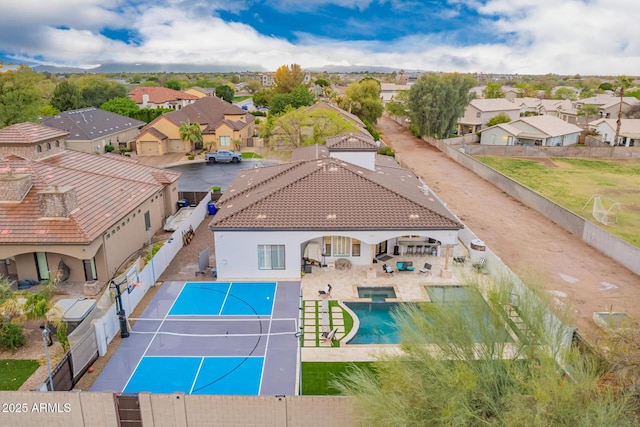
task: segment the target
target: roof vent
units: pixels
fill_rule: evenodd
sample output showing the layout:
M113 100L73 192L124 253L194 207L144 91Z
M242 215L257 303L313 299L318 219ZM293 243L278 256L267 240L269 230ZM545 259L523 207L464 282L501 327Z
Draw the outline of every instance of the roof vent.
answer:
M327 215L326 219L336 219L337 215L335 214L331 214Z

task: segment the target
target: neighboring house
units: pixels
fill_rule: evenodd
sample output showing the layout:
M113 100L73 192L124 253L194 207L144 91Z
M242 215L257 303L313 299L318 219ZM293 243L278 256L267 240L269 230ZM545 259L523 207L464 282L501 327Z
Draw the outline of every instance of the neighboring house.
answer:
M148 87L138 86L129 92L129 97L141 108L149 108L154 109L161 108L179 110L196 101L199 97L188 93L167 88L161 87Z
M216 97L204 97L178 111L174 111L161 115L144 127L136 139L136 151L139 156L154 155L161 155L169 153L184 153L192 151L191 143L180 139L179 129L182 123L196 123L200 124L203 140L203 147L194 148L208 148L215 147L225 149L236 149L240 147L253 147L255 132L255 117L240 108Z
M438 256L451 256L457 252L458 231L464 227L412 172L399 166L392 157L375 155L375 142L352 135L344 135L328 140L328 146L309 146L297 149L293 157L298 160L273 166L249 169L237 176L216 204L220 208L210 224L214 240L218 278L225 280L240 278L300 280L305 249L310 245L318 247L323 259L315 261L329 265L340 259L346 259L353 265L369 266L372 275L380 271L382 263L374 264L374 257L395 253L398 246L408 244L431 244ZM375 158L375 168L369 168L371 158Z
M504 96L504 99L511 101L515 101L520 95L522 92L522 90L518 88L506 86L502 86L502 92Z
M513 100L514 104L520 107L520 116L541 115L549 115L561 118L565 121L570 121L565 118L567 113L575 117L575 110L573 110L572 103L570 100L562 100L544 99L529 97L519 98Z
M385 83L381 83L381 98L383 103L387 103L393 100L396 95L401 91L407 91L411 89L411 85L403 84Z
M216 94L216 89L214 88L204 88L195 86L183 91L185 92L185 93L196 96L197 98L201 98L207 96L215 96Z
M640 100L634 97L622 97L622 107L620 97L618 96L607 94L599 94L594 97L582 99L574 102L574 107L577 111L580 106L587 105L596 105L599 110L598 114L600 118L615 118L617 119L620 109L622 109L623 117L625 113L629 111L633 106L640 105Z
M497 125L483 130L481 135L480 142L483 145L528 145L551 146L564 146L577 144L582 130L580 127L566 122L556 117L544 115L539 116L523 117L517 120L507 123Z
M147 224L152 234L163 227L164 217L177 211L179 173L142 165L127 157L107 154L101 156L65 149L66 131L33 123L20 123L0 130L0 275L39 281L48 279L51 271L57 271L61 262L69 268L69 280L76 282L97 280L106 283L126 259L148 241Z
M54 116L41 118L41 124L66 131L69 135L66 139L66 148L87 153L96 153L103 154L105 145L110 145L122 148L129 148L131 143L139 133L141 128L146 124L144 122L93 107L62 112Z
M457 130L459 135L469 134L473 134L485 128L488 121L495 116L501 113L508 115L513 120L520 118L520 107L512 102L501 98L496 99L473 99L467 106L464 111L464 115L458 121L458 125Z
M628 147L633 146L637 146L636 142L640 141L640 119L621 119L619 135L617 143L613 143L615 137L617 125L617 119L599 119L589 123L589 128L597 131L601 137L601 141L611 145L624 146Z
M275 73L263 73L258 76L258 80L264 88L267 88L273 85Z

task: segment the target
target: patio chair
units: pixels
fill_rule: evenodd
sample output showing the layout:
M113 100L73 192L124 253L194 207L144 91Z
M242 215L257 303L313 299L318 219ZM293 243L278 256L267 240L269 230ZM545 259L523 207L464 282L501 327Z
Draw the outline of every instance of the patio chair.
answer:
M393 274L394 270L388 265L387 264L383 264L382 269L383 267L383 272L389 275Z
M419 269L419 272L422 273L426 273L426 275L429 275L431 271L432 265L429 263L425 263L423 268Z
M332 342L335 336L338 331L338 329L337 327L335 328L329 332L324 332L320 335L323 339L323 343Z
M484 274L488 274L488 270L486 268L486 262L485 258L480 258L477 262L473 264L473 267L476 271L486 273Z
M332 287L330 284L327 284L324 289L325 290L320 290L318 291L318 295L321 296L329 297L331 293Z
M399 271L413 271L416 269L415 268L412 261L399 261L395 263L398 270Z
M466 257L464 256L459 256L457 257L453 257L453 261L455 265L464 265L466 260Z

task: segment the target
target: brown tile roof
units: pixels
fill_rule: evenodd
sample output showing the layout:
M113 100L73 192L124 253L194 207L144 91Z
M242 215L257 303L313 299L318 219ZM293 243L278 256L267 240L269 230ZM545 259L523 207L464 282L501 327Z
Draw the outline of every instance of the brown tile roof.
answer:
M235 130L239 130L254 122L254 116L236 106L216 97L204 97L197 100L197 101L181 109L164 114L148 124L144 129L150 129L160 118L166 118L177 126L180 126L182 122L200 123L203 134L213 134L222 123L226 123ZM235 121L224 118L229 115L238 116L238 120ZM240 120L240 117L245 117L246 123Z
M217 204L219 209L210 226L213 231L228 230L396 230L459 229L464 227L437 199L422 192L420 181L408 170L398 167L379 166L373 171L333 158L296 162L242 171L231 184Z
M60 138L63 138L68 135L68 132L47 126L28 122L16 124L0 129L0 144L19 145L27 145Z
M0 244L48 244L89 243L98 237L147 199L163 188L165 184L177 181L180 174L172 171L145 166L131 159L116 155L103 155L99 156L70 150L66 150L58 154L39 161L32 161L14 158L10 161L0 160L0 170L6 170L9 166L14 173L29 173L32 178L33 186L21 202L11 203L0 203ZM37 192L48 188L53 185L74 187L79 208L66 219L41 219Z
M325 145L314 144L297 148L292 152L291 159L292 162L300 161L317 159L329 157L329 151Z
M171 89L162 87L145 87L139 86L129 92L129 97L138 104L143 104L143 94L149 95L149 102L157 104L162 104L166 102L181 100L195 100L199 99L197 96Z
M326 140L326 144L330 151L334 150L345 151L377 151L378 148L373 138L365 136L361 134L359 135L350 133L328 138Z

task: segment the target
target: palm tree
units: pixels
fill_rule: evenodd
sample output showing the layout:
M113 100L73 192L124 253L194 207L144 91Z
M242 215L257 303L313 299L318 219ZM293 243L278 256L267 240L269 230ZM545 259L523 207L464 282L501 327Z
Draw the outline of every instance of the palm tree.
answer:
M195 144L202 142L202 132L199 123L190 123L190 121L185 122L181 122L181 125L179 129L179 133L181 140L185 142L189 142L189 152L193 153L195 149Z
M621 126L622 112L622 105L624 96L625 88L630 87L632 83L632 79L629 78L624 75L622 75L615 80L614 85L615 87L619 88L620 98L620 102L618 115L616 129L615 137L612 145L617 145Z

